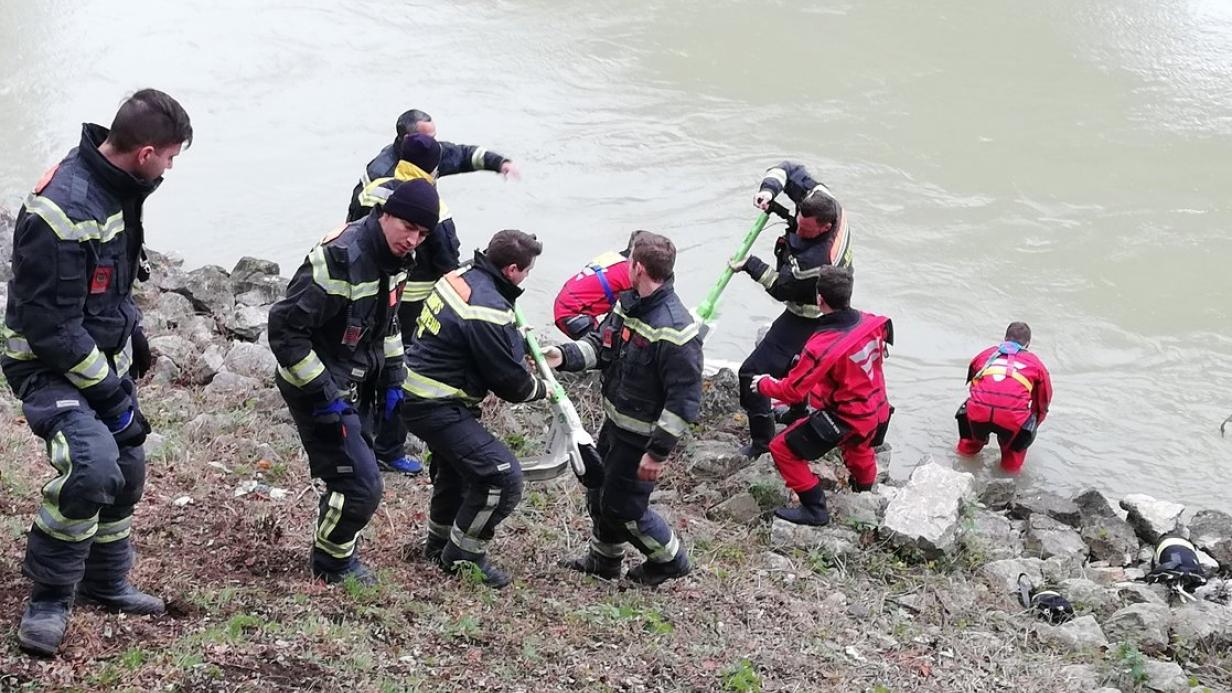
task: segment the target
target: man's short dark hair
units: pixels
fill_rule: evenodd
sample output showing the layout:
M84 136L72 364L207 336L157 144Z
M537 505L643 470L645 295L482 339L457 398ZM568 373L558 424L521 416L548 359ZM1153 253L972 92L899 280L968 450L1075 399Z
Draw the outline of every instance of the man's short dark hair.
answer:
M641 264L650 278L654 281L659 282L665 281L672 276L676 257L676 249L672 241L665 236L647 231L638 235L630 256L631 261Z
M838 208L836 201L829 195L819 190L814 190L807 195L798 206L798 211L801 216L813 219L822 224L829 223L833 224L837 222Z
M853 273L848 269L827 265L820 268L816 283L818 294L830 308L837 310L849 308L853 287Z
M424 111L416 109L411 109L401 114L396 121L396 141L400 141L406 134L416 132L418 123L423 122L432 122L432 117Z
M631 251L636 241L644 234L649 233L644 230L634 230L630 235L628 239L625 251Z
M1009 324L1006 330L1005 337L1005 341L1012 341L1024 346L1028 345L1031 339L1031 330L1028 324L1024 322L1018 322L1017 321Z
M155 89L142 89L131 96L120 106L111 125L107 140L119 152L130 152L145 146L161 148L182 144L186 147L191 145L193 132L189 116L180 104L170 95Z
M485 253L489 261L499 268L503 268L513 264L520 270L526 269L542 251L542 243L537 240L535 235L516 230L509 229L497 232L490 240Z

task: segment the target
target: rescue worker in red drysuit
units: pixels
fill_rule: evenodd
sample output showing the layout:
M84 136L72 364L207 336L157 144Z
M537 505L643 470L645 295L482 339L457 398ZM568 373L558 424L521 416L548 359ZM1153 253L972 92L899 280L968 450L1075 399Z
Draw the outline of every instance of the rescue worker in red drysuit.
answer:
M1008 473L1018 473L1025 460L1026 450L1034 440L1038 427L1046 418L1052 395L1050 376L1042 361L1028 350L1032 333L1027 323L1015 322L1008 325L1003 343L983 350L970 363L967 376L970 393L969 397L956 414L960 438L956 450L961 455L977 455L988 442L990 433L996 433L1001 452L1001 468Z
M752 387L760 394L791 404L807 403L810 414L794 423L772 440L769 447L774 463L787 484L800 498L800 507L777 509L775 515L794 524L827 525L829 518L820 481L810 470L809 463L838 446L852 478L852 488L859 491L871 490L877 475L874 447L883 443L891 412L886 393L883 367L888 345L893 343L893 326L888 318L853 309L849 305L853 282L850 270L829 266L821 267L817 280L817 305L821 313L816 331L808 341L798 362L782 380L765 375L754 376Z
M633 288L629 273L629 258L635 239L645 231L637 230L631 234L626 248L619 252L609 251L595 258L581 271L568 280L558 293L554 305L554 318L556 326L572 340L578 340L596 329L601 320L612 308L619 294Z

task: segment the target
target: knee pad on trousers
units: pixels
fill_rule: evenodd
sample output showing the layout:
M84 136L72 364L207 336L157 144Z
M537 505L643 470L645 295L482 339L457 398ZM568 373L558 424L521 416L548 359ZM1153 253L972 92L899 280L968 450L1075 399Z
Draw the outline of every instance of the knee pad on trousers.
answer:
M1022 452L1028 449L1035 439L1037 430L1036 418L1033 414L1012 438L1009 445L1009 449L1016 452Z
M967 406L965 402L957 411L955 415L958 430L959 438L966 440L974 439L974 433L969 419L967 413Z
M619 477L608 479L603 490L601 500L601 514L605 520L619 524L641 519L646 513L649 506L649 497L655 486L654 482Z
M557 322L557 326L572 340L579 340L597 327L594 318L586 315L574 315L563 318Z
M126 476L120 465L120 451L111 434L100 420L81 412L75 412L60 419L48 440L48 446L53 464L61 474L69 473L59 489L58 497L59 511L68 518L81 518L90 517L99 511L100 507L113 504L123 495L127 484ZM144 485L143 464L140 479Z
M815 460L834 448L850 433L851 429L826 411L817 411L784 433L784 441L788 448L799 457L806 460Z

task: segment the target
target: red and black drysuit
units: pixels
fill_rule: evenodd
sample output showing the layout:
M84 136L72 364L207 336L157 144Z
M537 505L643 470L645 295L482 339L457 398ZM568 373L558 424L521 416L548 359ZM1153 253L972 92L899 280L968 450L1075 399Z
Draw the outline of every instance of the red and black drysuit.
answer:
M1052 388L1049 373L1040 358L1014 342L1004 342L981 351L970 363L967 375L970 394L956 415L960 439L956 450L962 455L976 455L986 445L990 434L996 433L1001 452L1001 468L1010 473L1019 471L1025 460L1026 450L1034 440L1037 428L1045 420L1052 395Z

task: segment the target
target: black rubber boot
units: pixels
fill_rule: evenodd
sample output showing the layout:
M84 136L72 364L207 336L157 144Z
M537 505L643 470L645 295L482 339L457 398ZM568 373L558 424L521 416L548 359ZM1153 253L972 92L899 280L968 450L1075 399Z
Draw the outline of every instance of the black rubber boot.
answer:
M165 605L162 599L145 593L135 588L125 578L115 582L103 583L84 581L78 586L77 595L82 601L97 604L110 611L141 615L158 615L165 612Z
M682 549L673 560L665 563L660 563L647 560L628 571L626 577L632 582L648 586L657 586L671 579L683 577L690 572L691 566L684 551Z
M863 484L853 481L849 484L851 489L856 492L867 492L872 490L875 484L876 483Z
M474 553L463 550L450 540L441 552L440 561L442 568L448 572L456 574L463 569L463 565L468 562L475 565L483 575L482 583L497 590L511 583L511 575L491 564L488 560L486 554Z
M613 580L619 579L621 573L622 559L605 556L591 551L584 556L577 558L560 560L558 565L568 569L596 576L604 579Z
M22 650L31 654L47 657L53 656L61 645L67 628L74 597L73 586L50 586L36 583L32 590L30 599L24 612L18 631L18 641Z
M353 559L350 565L343 570L332 571L324 570L312 565L312 577L322 580L328 584L337 584L343 582L349 578L353 578L358 584L365 586L375 586L379 581L376 574L356 559Z
M749 425L751 438L750 443L740 448L740 454L745 457L754 460L769 451L769 444L776 431L773 416L767 415L749 416Z
M440 564L442 552L448 540L444 539L432 534L428 534L423 546L422 553L423 558L430 562Z
M829 515L826 507L824 495L820 482L811 489L799 492L800 506L796 507L783 507L774 511L775 516L782 519L795 524L815 526L823 526L829 524Z

